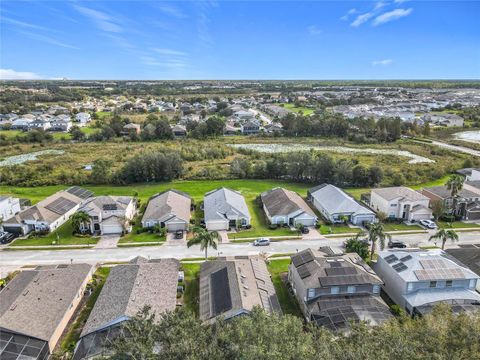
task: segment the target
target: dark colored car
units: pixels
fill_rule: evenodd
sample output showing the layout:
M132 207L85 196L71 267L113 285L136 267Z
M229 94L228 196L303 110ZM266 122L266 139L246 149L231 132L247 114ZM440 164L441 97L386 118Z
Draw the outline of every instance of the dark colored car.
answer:
M7 232L4 232L0 233L0 243L2 244L6 244L10 243L13 239L15 239L17 235L16 235L12 233Z
M309 232L309 231L308 227L305 227L305 226L301 228L301 233L304 234L308 234Z
M179 230L180 231L176 231L175 234L175 239L182 239L183 237L183 231Z
M398 241L392 241L394 242L389 242L388 245L389 248L406 248L407 246L404 242Z

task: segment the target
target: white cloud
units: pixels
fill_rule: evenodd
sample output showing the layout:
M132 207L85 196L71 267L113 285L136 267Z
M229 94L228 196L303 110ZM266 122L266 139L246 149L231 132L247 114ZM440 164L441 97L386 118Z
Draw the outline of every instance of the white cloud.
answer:
M399 4L401 4L410 0L394 0L394 3Z
M176 7L173 6L165 3L161 3L156 6L160 11L167 15L177 18L185 18L186 16L181 10Z
M308 27L308 32L312 35L318 35L322 33L323 32L319 27L315 25L312 25Z
M372 62L372 65L376 66L380 65L381 66L387 66L393 63L393 60L391 59L384 59L382 60L376 60Z
M42 26L13 19L6 17L3 16L1 19L2 22L10 23L10 24L21 27L34 29L39 30L48 30L48 29Z
M109 15L103 12L93 9L78 5L74 5L74 8L79 12L88 18L100 29L107 32L119 33L123 31L122 27L116 23L116 20Z
M51 37L37 33L36 33L29 31L19 31L19 33L24 35L31 39L58 46L60 47L72 49L80 49L77 47L63 42Z
M366 22L374 16L374 13L370 12L368 12L357 16L354 21L350 24L353 27L357 27L361 25Z
M382 8L386 6L388 4L382 1L379 1L375 3L374 10L377 10Z
M183 52L176 50L164 48L154 48L153 50L158 53L162 55L180 56L184 56L187 54Z
M396 9L385 13L376 17L373 21L373 25L376 26L387 23L388 22L407 16L411 14L413 10L414 9L410 8L408 9Z
M354 8L351 9L344 15L340 18L341 20L346 21L349 19L350 15L356 14L357 12L358 11Z
M16 71L12 69L0 69L0 79L3 80L32 80L46 78L38 74L31 72Z

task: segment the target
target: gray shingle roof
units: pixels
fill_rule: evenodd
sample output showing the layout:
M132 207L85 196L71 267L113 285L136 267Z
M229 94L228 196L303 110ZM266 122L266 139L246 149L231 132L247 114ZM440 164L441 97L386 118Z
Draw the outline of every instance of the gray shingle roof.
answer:
M226 188L222 188L206 193L204 200L204 205L205 221L207 222L213 220L222 220L226 219L228 215L250 218L248 207L243 196L239 192Z
M387 200L392 200L398 198L405 199L411 201L428 200L428 198L420 193L414 190L407 187L399 186L401 187L389 187L385 188L371 189L372 193L375 193Z
M74 265L41 267L34 270L26 270L17 275L0 293L0 328L15 332L46 341L50 340L73 301L79 293L81 287L91 272L93 266L86 264L72 264Z
M315 217L315 213L297 193L283 188L275 188L261 194L262 202L268 211L271 216L282 215L288 215L296 211L301 210L310 215Z
M179 262L174 259L163 259L159 261L146 261L139 256L134 263L119 265L112 268L110 274L92 311L82 331L82 337L88 334L106 327L117 320L133 317L146 305L150 306L152 313L158 315L166 311L173 311L176 306L176 299L178 278Z
M151 197L143 216L142 221L152 220L165 221L171 218L176 217L188 223L190 221L191 213L190 215L191 199L188 194L175 190L169 190Z
M324 184L309 190L309 194L314 198L326 209L329 214L348 213L355 214L370 214L374 215L373 211L363 206L342 190L330 184Z
M422 189L426 191L427 191L443 199L447 199L451 197L451 190L448 189L447 186L436 186L434 187L430 187ZM458 196L459 196L466 199L479 197L479 195L471 191L464 189L463 189L459 191Z

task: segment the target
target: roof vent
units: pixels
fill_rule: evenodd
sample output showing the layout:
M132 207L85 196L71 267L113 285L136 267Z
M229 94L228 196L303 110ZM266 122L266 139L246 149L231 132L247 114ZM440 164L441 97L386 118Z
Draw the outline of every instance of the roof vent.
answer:
M15 309L17 306L17 304L12 304L11 308L10 306L10 311L16 310Z
M250 288L246 285L243 285L244 289L248 290Z

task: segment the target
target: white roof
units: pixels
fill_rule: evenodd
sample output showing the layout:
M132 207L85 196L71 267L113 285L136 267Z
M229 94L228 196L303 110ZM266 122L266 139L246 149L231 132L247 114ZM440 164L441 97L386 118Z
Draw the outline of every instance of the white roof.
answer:
M342 190L330 184L324 184L309 190L311 196L323 206L329 214L342 213L348 213L354 215L365 214L374 215L373 211L361 205Z
M228 218L228 215L250 218L248 207L243 196L239 192L226 188L222 188L206 193L204 200L204 206L205 220L206 222L214 220L224 220Z

